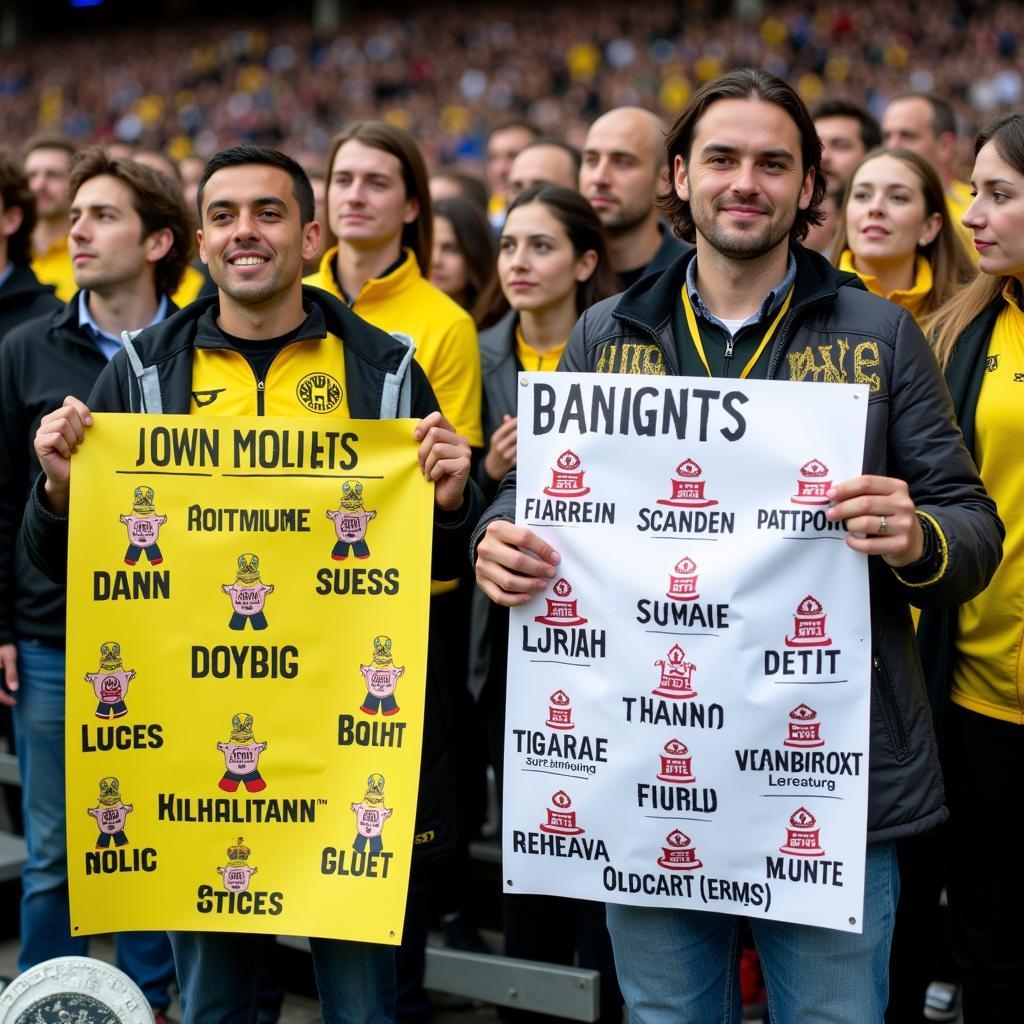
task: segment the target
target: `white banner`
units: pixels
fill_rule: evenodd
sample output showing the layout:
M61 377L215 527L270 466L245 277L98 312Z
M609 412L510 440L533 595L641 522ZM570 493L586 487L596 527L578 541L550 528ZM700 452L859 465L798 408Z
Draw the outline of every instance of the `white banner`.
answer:
M861 473L868 395L866 386L633 376L522 373L519 384L517 520L548 540L562 556L557 575L543 595L511 612L505 762L503 859L506 891L555 894L609 902L735 913L861 931L867 802L870 686L870 617L866 558L844 545L844 526L826 520L830 485Z

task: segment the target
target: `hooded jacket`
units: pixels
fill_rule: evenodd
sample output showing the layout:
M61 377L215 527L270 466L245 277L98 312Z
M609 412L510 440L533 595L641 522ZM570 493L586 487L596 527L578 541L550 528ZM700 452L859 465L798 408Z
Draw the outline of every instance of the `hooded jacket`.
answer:
M303 303L308 318L295 341L330 334L342 339L349 413L352 418L380 419L401 416L424 417L439 407L423 372L413 360L411 347L367 324L343 304L319 289L303 287ZM179 414L191 413L197 399L192 392L192 358L197 335L201 333L207 346L214 343L208 328L211 317L202 318L219 303L219 298L200 299L158 325L125 337L125 347L102 373L87 403L92 411ZM423 751L415 843L418 853L428 856L446 851L454 841L454 808L451 721L434 658L428 658ZM58 581L67 574L67 518L55 516L46 506L41 475L33 488L25 514L22 534L28 555L39 568ZM481 511L482 497L472 479L466 489L462 508L450 514L435 508L432 575L446 580L466 573L465 551L471 531Z
M879 557L869 558L872 635L871 728L869 763L868 842L877 842L926 831L946 818L937 749L907 602L932 608L961 603L984 589L1000 560L1003 528L964 445L941 374L921 332L907 311L866 292L856 279L831 267L823 257L794 245L797 273L791 305L774 338L766 378L793 381L865 383L870 389L862 472L906 480L919 514L930 523L936 538L936 558L926 565L894 570ZM678 360L672 317L693 251L675 261L661 276L644 278L622 295L603 300L584 313L573 332L559 371L678 374ZM473 550L490 520L513 520L515 513L515 472L511 472L474 533Z
M18 536L26 501L40 469L32 443L42 417L60 407L68 394L85 401L107 364L107 358L79 325L78 293L65 307L58 302L49 316L38 317L13 329L0 344L0 643L12 643L16 638L38 640L53 647L64 647L65 615L64 587L47 578L29 561ZM46 287L44 295L52 297L52 290Z

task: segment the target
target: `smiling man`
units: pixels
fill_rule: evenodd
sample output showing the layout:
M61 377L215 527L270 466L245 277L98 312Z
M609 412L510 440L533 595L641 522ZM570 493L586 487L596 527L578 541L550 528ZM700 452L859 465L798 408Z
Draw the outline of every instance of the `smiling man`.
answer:
M782 1024L825 1019L841 1024L881 1024L887 1000L888 957L898 885L894 839L927 830L945 819L942 785L907 603L957 605L983 589L999 561L1002 527L966 452L935 363L922 334L906 311L862 290L799 242L815 222L825 188L819 140L805 105L787 83L759 69L736 69L700 89L683 110L667 138L668 168L673 186L662 207L680 237L695 241L695 250L623 293L590 307L569 340L558 370L627 373L639 364L693 377L862 382L871 388L863 475L834 485L828 518L847 521L847 545L869 557L872 642L875 667L871 721L869 797L863 934L854 934L755 918L749 919L768 985L771 1017ZM732 915L617 905L607 907L617 970L632 1020L646 1024L739 1022L741 1009L733 962L740 921ZM556 574L558 554L530 530L514 525L515 471L507 476L475 535L478 586L500 605L520 605L546 590Z
M212 415L266 415L392 418L401 413L421 418L414 431L421 471L434 483L433 573L444 580L462 574L469 533L479 512L478 490L468 482L470 448L438 411L436 400L408 345L370 326L322 289L301 287L302 262L316 251L320 235L309 179L296 162L275 150L243 145L220 152L209 162L199 183L199 251L219 289L217 297L197 300L174 316L130 340L100 378L87 405L73 398L42 420L34 446L44 471L32 491L23 536L31 560L55 579L65 574L70 461L95 411ZM173 933L172 940L187 1024L249 1020L257 999L261 936L221 933ZM312 938L311 942L324 1019L331 1024L343 1021L390 1022L394 1014L394 957L392 947ZM296 385L311 371L333 379L328 409Z
M29 563L18 541L18 529L27 496L40 468L31 444L43 413L58 406L67 394L85 398L110 360L122 347L121 333L157 323L175 309L167 297L177 288L191 251L190 217L175 186L161 174L126 159L111 158L98 148L77 153L70 168L71 226L68 242L78 291L68 304L48 316L21 325L6 335L0 351L0 660L11 695L0 691L0 701L18 701L14 710L29 857L23 873L19 966L23 971L44 960L63 955L86 955L88 940L70 937L65 850L64 725L65 633L64 587L48 580ZM118 939L119 965L139 983L158 1015L169 1006L168 984L173 980L173 964L165 936L146 933Z

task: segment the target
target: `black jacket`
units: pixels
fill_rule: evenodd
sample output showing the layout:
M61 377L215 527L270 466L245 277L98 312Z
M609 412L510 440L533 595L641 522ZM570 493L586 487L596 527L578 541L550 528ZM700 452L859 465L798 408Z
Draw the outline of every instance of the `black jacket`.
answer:
M988 347L996 320L1004 305L1000 297L977 316L958 339L945 371L946 381L967 448L973 453L975 448L975 414L984 376ZM922 613L918 629L918 643L940 748L943 744L956 655L959 605L926 610Z
M14 638L40 640L52 646L63 647L65 632L64 587L46 578L28 559L17 535L28 495L40 469L32 444L42 416L60 407L68 394L85 401L108 361L78 325L78 294L65 307L59 304L53 313L15 327L0 344L0 643L12 642Z
M352 418L378 419L386 412L422 418L439 407L421 367L413 361L409 346L365 322L340 301L317 288L303 288L303 298L308 317L301 337L322 336L326 331L343 339L349 413ZM101 375L87 403L96 412L135 412L190 413L192 405L192 353L197 331L208 332L219 298L197 300L170 318L130 339ZM428 656L423 750L416 827L416 852L424 859L448 851L455 840L455 811L451 719L436 657ZM466 547L484 503L475 482L468 482L463 507L453 514L435 510L431 575L436 579L453 579L467 574ZM31 493L22 530L27 552L35 564L58 580L66 574L67 519L54 516L44 504L41 475Z
M61 302L55 296L53 287L39 282L30 267L15 265L10 276L0 288L0 341L15 327L29 320L52 313L61 307Z
M910 568L898 574L879 557L869 559L873 656L868 833L871 842L924 832L946 817L935 739L907 602L926 607L960 604L985 588L1001 557L1002 526L964 445L940 372L920 330L906 310L870 294L816 254L796 245L797 273L792 304L773 342L767 377L771 379L867 383L870 388L863 472L906 480L915 503L941 530L942 566L932 579L921 578ZM572 372L679 373L672 317L692 252L688 253L657 277L646 277L622 295L594 305L577 323L558 370ZM515 517L515 472L504 480L497 499L483 517L474 536L474 546L491 519Z

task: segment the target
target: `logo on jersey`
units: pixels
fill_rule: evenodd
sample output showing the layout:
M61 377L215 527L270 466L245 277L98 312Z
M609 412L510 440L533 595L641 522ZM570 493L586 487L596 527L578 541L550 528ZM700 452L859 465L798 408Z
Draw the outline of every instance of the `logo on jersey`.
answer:
M327 373L315 372L307 375L300 380L296 389L296 396L305 409L313 413L324 414L334 411L340 404L342 400L342 388L336 379Z
M217 400L218 396L226 390L226 388L219 388L192 392L192 398L198 408L203 408L212 404Z

